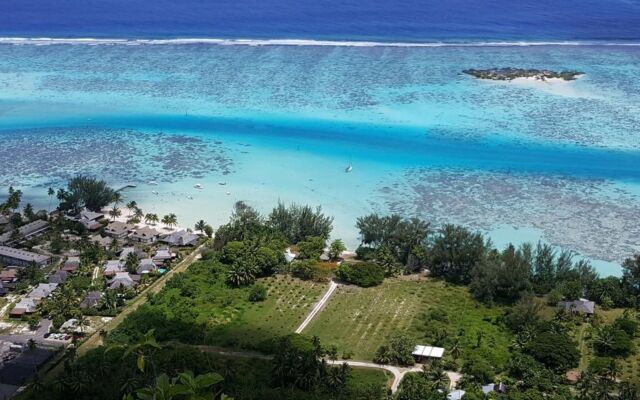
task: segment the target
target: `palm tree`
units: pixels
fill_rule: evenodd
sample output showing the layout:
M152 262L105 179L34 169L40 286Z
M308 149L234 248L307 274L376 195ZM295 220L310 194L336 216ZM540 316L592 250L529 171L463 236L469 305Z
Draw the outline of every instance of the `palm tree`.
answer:
M170 213L168 216L169 226L172 228L177 225L178 222L177 217L174 213Z
M425 365L423 367L423 373L425 377L431 384L434 389L444 389L449 387L449 379L441 363L436 361L429 366Z
M47 192L49 199L48 211L50 211L51 207L51 202L52 198L55 194L55 192L53 188L51 187L49 187Z
M111 216L113 221L115 221L115 219L121 215L121 210L114 204L113 208L109 211L109 215Z
M461 353L461 344L460 337L456 337L450 349L450 352L454 360L456 360L460 357Z
M131 216L133 211L136 209L137 209L137 205L136 201L131 200L133 201L128 202L126 206L126 207L129 211L129 216Z
M110 310L114 310L114 312L117 308L118 302L117 294L113 291L111 290L107 290L101 300L101 304L100 308L106 308Z
M141 220L144 218L144 214L142 210L138 207L135 207L135 209L133 215L133 216L139 220Z
M172 227L176 225L177 225L177 217L175 214L171 213L169 214L164 216L161 221L163 224L171 228Z
M200 233L204 233L204 230L207 224L204 220L203 221L202 219L197 222L196 221L195 228L196 230L202 232Z
M223 381L223 377L216 373L211 373L195 376L192 371L187 371L182 373L179 373L177 377L173 379L173 384L179 386L182 393L187 395L188 398L195 399L211 398L211 387Z
M35 374L33 378L31 383L31 387L34 392L35 393L39 393L43 390L44 386L39 374Z
M77 325L80 329L80 334L84 334L84 328L90 326L90 322L88 318L83 314L81 313L80 312L76 318L77 320Z
M122 196L120 192L116 191L117 192L114 192L112 200L115 206L122 201Z
M242 264L236 261L227 272L227 276L226 278L227 282L233 286L242 286L250 284L255 281L257 272L256 268L252 266L247 264Z
M326 383L332 391L336 392L345 385L349 375L349 367L347 363L343 363L340 367L334 367L329 369L325 378Z
M153 225L155 225L159 220L157 214L151 213L147 213L144 218L146 223Z
M615 339L612 329L600 328L597 333L595 340L597 346L602 349L604 353L608 353L614 345Z

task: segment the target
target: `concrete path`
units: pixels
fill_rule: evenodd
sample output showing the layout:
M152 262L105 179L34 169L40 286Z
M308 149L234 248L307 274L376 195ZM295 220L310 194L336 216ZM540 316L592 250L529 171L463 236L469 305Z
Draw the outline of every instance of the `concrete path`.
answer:
M338 286L337 282L331 281L330 285L327 291L320 300L314 307L301 324L295 331L295 333L300 334L307 326L324 306L334 292Z

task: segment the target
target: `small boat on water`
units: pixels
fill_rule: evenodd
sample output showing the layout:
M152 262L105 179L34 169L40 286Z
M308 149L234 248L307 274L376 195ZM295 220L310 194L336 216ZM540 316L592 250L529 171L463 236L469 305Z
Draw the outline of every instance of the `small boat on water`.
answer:
M218 184L223 186L228 184L227 183L226 181L221 181L219 182L218 183Z
M345 169L345 173L349 173L352 172L353 168L351 163L349 163L349 164Z
M152 191L152 194L157 195L160 193L156 191Z
M190 200L193 200L193 197L191 196L186 197Z
M158 184L157 182L152 180L153 181L149 181L148 184L148 185L157 186Z
M203 185L202 185L199 183L198 183L194 185L194 188L199 189L203 189Z

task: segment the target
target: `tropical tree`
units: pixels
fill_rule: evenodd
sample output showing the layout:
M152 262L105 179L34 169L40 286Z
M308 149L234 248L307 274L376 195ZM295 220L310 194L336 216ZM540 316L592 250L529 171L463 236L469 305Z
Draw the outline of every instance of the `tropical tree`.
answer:
M159 221L158 215L153 213L147 213L144 218L146 223L149 224L154 225L158 223Z
M135 392L137 400L172 400L176 399L187 400L209 400L220 395L220 393L214 394L212 387L224 379L219 374L211 373L195 376L190 370L179 375L171 380L166 374L162 374L156 378L153 385L140 389ZM134 396L127 396L124 400L131 400Z
M76 213L80 211L81 208L85 207L92 211L98 212L104 207L114 201L117 206L115 191L108 186L105 181L95 179L84 176L77 176L69 181L67 185L67 189L59 189L57 196L60 201L60 209L64 211L70 210Z
M109 209L109 214L114 222L115 220L115 219L121 215L121 210L114 204L113 208L110 211Z
M130 273L136 273L137 268L138 266L138 262L139 262L137 254L134 252L128 253L125 262L125 266L126 270Z
M414 365L415 361L412 354L415 347L415 341L403 333L395 333L390 337L388 345L383 345L377 350L374 362L382 364L392 364L404 366Z
M430 271L435 276L441 277L450 282L461 284L467 284L471 281L472 275L472 271L483 262L489 244L479 232L472 232L462 226L450 225L445 225L434 239L430 250L431 266Z
M325 216L322 212L322 208L318 207L314 209L308 205L302 206L293 203L288 207L280 202L272 211L267 221L267 225L273 229L284 234L289 242L294 244L313 236L323 238L325 241L329 236L332 229L333 217Z
M131 216L134 210L135 211L137 208L137 202L132 200L126 204L126 207L129 211L129 215Z
M423 369L422 372L424 376L432 385L432 389L437 390L444 390L449 387L449 379L442 364L438 359L432 363L423 365Z
M177 217L175 214L171 213L164 216L161 221L163 224L169 227L173 227L173 226L177 225Z
M144 213L141 208L137 207L136 206L133 212L133 216L139 220L142 220L144 217L145 216Z
M231 285L236 287L249 285L255 282L258 271L257 267L248 263L239 260L234 262L227 272L226 279L227 283Z
M207 225L205 221L201 219L197 223L196 221L195 228L196 230L202 232L200 233L204 233L204 230Z
M206 225L204 228L204 232L208 238L212 238L214 231L213 229L210 225Z
M50 211L51 207L51 201L55 193L54 189L51 187L49 187L47 193L49 198L49 202L47 210Z
M114 203L114 206L116 206L121 202L123 198L121 193L117 191L114 191L112 198L112 202Z
M331 242L331 243L329 247L329 257L333 260L335 260L339 258L342 253L346 250L346 247L341 239L336 239Z
M454 360L456 360L460 357L462 348L461 343L460 337L458 336L457 335L449 350Z
M33 205L32 207L31 203L27 203L22 211L22 212L24 215L29 221L33 221L35 218L35 213L33 210Z

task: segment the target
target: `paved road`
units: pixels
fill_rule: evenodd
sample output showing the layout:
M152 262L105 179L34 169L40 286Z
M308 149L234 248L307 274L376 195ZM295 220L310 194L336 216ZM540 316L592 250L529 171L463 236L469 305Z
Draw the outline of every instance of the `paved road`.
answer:
M295 331L295 333L301 333L313 319L317 314L324 306L331 296L334 293L338 286L337 282L331 281L331 282L327 291L317 304L314 307L301 324Z

